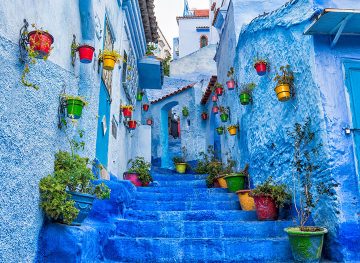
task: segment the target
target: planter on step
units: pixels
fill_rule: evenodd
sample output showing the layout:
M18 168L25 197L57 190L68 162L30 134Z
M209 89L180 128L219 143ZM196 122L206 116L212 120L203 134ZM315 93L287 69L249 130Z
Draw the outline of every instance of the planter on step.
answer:
M236 80L232 79L226 82L226 83L229 90L233 90L235 87L235 81Z
M225 113L222 113L220 116L222 122L227 122L228 120L229 115Z
M300 230L300 227L291 227L284 229L287 233L289 238L292 254L296 262L320 262L322 251L323 245L324 235L328 232L326 228L316 227L304 227L307 231Z
M255 206L254 199L253 197L249 196L250 190L240 190L235 193L238 195L239 200L242 210L247 211L251 211L255 210Z
M264 76L266 74L267 70L267 63L264 61L259 61L254 64L254 68L255 68L258 75L260 76Z
M221 188L225 188L225 189L227 188L227 184L225 179L223 178L227 175L222 175L218 177L217 176L217 181L219 185Z
M248 93L244 92L242 93L241 93L239 97L240 99L240 103L243 105L248 105L250 103L251 99L251 95Z
M135 130L136 128L137 122L134 120L129 120L128 123L128 128L131 130Z
M146 113L147 112L149 108L149 104L143 104L143 109Z
M224 127L220 127L216 128L216 130L218 135L222 135L224 132Z
M201 118L204 120L207 120L208 118L207 112L206 114L205 112L201 114Z
M291 97L291 93L290 86L289 84L280 84L274 89L277 95L278 100L282 102L288 101Z
M66 99L67 112L67 116L72 119L78 119L81 117L83 108L85 104L85 102L80 98L74 97L70 97Z
M185 163L176 163L175 166L177 172L183 174L187 171L186 170L187 164Z
M54 42L54 39L52 35L47 32L40 30L36 30L28 33L28 37L29 41L30 49L36 53L36 57L39 58L43 58L48 56L50 52L52 43Z
M74 219L71 225L81 225L81 223L85 220L92 208L93 202L95 198L95 196L78 192L73 192L67 191L68 194L70 194L72 200L75 202L74 207L79 210L78 216Z
M254 199L258 220L263 221L276 220L278 219L279 209L276 205L276 204L272 197L265 195L258 195L260 196L255 196L253 197Z
M149 183L147 183L143 185L139 178L138 174L136 173L131 173L125 172L123 175L124 180L128 180L134 185L138 187L143 186L148 186Z
M243 190L245 185L245 180L246 176L244 174L238 173L240 174L231 174L224 177L225 181L226 179L227 187L228 191L231 192L235 193L236 192L239 190Z
M91 63L92 61L95 48L91 46L87 45L80 45L77 49L77 50L79 53L80 62L83 63Z

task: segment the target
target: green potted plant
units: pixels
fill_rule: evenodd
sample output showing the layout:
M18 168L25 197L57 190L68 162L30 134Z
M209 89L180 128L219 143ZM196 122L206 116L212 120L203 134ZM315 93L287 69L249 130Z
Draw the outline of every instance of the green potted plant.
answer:
M188 107L184 106L182 109L182 113L184 117L188 117L189 115L189 111Z
M153 180L152 177L150 173L151 165L150 163L145 161L144 157L140 157L138 156L134 159L130 159L128 162L129 166L130 164L130 169L125 173L124 174L124 178L125 180L129 180L136 186L148 186L150 182L154 181Z
M138 91L136 96L136 100L138 101L142 101L143 97L145 93L142 91Z
M292 251L293 256L296 261L307 262L319 262L321 257L324 236L328 231L325 227L307 226L306 223L311 216L314 209L322 197L326 196L330 197L334 195L333 189L338 184L330 180L324 181L316 183L312 178L316 174L323 171L316 162L318 159L322 145L316 141L316 134L312 130L311 123L311 119L307 118L303 124L299 123L295 124L294 130L288 133L294 144L293 176L293 190L294 204L297 215L297 227L290 227L285 229L288 235Z
M277 95L279 101L283 102L288 101L291 97L291 90L293 85L294 77L293 73L290 69L290 68L289 64L285 66L281 66L280 69L281 74L277 73L276 72L276 77L275 75L274 80L277 84L276 88L274 89Z
M177 172L182 174L185 173L188 166L187 162L186 161L187 152L185 147L182 147L182 156L179 156L173 157L173 162L175 166Z
M271 220L277 220L279 213L279 208L284 206L284 204L288 202L291 198L291 196L287 189L286 184L276 184L273 180L271 175L264 183L257 185L255 189L251 190L250 196L254 198L258 220L262 221Z
M234 78L233 78L235 71L234 73L234 68L232 67L231 66L228 72L227 71L227 76L229 79L226 83L229 90L233 90L234 89L236 84Z
M220 106L219 110L221 114L220 113L220 118L222 122L227 122L229 117L229 108L221 106Z
M224 134L224 127L222 126L218 127L216 129L218 135L220 135Z
M63 96L66 101L67 112L67 116L72 119L78 119L81 117L83 108L85 106L88 104L86 100L83 98L79 96L68 95L66 94Z
M236 164L236 162L230 158L228 156L226 164L222 164L222 169L216 178L218 185L222 188L228 189L226 178L225 180L225 177L232 173ZM230 153L226 153L226 156L230 155L228 154Z
M235 160L229 159L228 160L228 165L227 169L224 169L226 174L227 174L224 178L226 181L227 188L229 192L231 192L236 193L237 191L245 189L245 183L247 174L245 169L242 171L237 173L233 171L236 164Z
M146 56L153 57L154 57L154 51L158 50L157 49L156 44L152 43L148 43L147 45L146 52Z
M248 105L252 100L252 92L253 90L256 86L256 84L252 82L253 83L244 84L242 85L242 89L241 89L239 98L242 105Z
M114 69L116 62L117 64L120 60L124 61L123 57L122 57L118 51L114 50L112 50L104 49L99 55L99 61L102 61L103 63L103 69L111 71Z

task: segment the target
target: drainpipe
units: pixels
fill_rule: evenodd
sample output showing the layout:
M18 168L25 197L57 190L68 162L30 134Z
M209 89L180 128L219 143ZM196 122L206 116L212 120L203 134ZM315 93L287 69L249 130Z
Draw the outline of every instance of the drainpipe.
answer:
M81 25L82 39L83 41L92 40L91 43L87 43L89 44L93 44L94 36L94 18L92 4L92 0L79 0L79 9L80 13Z

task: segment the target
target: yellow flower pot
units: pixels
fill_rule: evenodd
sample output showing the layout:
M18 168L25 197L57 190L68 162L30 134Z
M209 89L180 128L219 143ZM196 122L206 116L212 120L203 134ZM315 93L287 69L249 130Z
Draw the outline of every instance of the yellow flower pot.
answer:
M228 131L231 136L233 136L237 134L237 128L235 127L230 127L232 128L228 128Z
M103 59L103 69L111 71L113 70L115 65L116 61L115 57L110 55L105 55Z
M254 200L253 198L249 196L250 190L240 190L235 193L238 195L239 200L242 210L246 211L250 211L255 210L255 205Z
M290 85L288 84L282 84L280 85L279 85L274 89L277 95L278 99L278 100L283 102L287 101L291 98Z
M217 179L218 182L221 188L227 188L227 183L225 179L223 178L227 175L224 175L218 178Z
M182 174L186 172L186 170L187 164L185 163L177 163L175 164L176 170L177 172Z

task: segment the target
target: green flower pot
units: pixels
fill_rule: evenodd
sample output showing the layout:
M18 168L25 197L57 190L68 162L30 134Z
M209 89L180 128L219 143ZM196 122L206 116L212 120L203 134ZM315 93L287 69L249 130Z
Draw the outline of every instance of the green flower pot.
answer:
M240 101L242 105L248 105L250 102L251 97L250 94L246 93L241 93L240 96Z
M224 129L222 127L220 128L216 128L216 130L218 134L218 135L222 135L224 133Z
M224 178L226 181L229 193L230 192L235 192L240 190L244 190L245 186L245 178L246 176L242 174L231 174L229 175L224 177Z
M320 231L314 231L310 232L300 231L300 227L290 227L283 230L288 233L288 235L293 256L295 261L302 262L320 262L322 251L324 235L329 231L325 228L320 228Z
M184 117L185 117L189 116L189 112L186 110L182 110L182 113Z
M72 119L78 119L80 118L82 114L82 110L84 106L84 102L82 100L76 99L67 99L67 116Z
M228 114L224 113L223 112L220 116L222 122L227 122L228 120L228 116L229 118Z
M138 101L142 101L143 97L143 94L141 93L137 93L136 100Z

